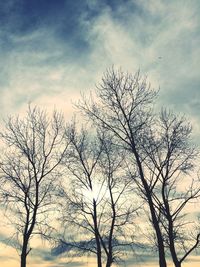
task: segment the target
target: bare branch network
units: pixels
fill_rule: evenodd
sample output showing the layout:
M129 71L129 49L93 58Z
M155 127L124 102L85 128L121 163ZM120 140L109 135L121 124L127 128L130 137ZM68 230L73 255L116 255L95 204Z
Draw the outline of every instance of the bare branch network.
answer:
M84 96L76 106L86 122L82 127L74 120L70 123L66 123L62 115L54 110L52 117L37 107L28 107L27 114L22 118L14 116L5 121L5 128L0 135L5 144L2 148L0 159L0 189L2 209L4 209L5 219L12 225L13 233L9 243L18 250L21 267L27 266L27 257L32 250L32 238L37 235L49 241L53 247L51 252L55 256L63 253L67 258L88 255L96 256L97 267L110 267L114 264L126 260L131 254L142 259L144 253L156 247L155 253L160 267L166 267L168 259L172 261L175 267L181 267L183 263L191 253L199 249L200 239L200 227L198 217L195 217L194 205L199 206L200 188L198 172L199 151L192 143L191 136L192 128L185 118L165 109L155 113L154 107L158 92L152 89L145 78L141 77L139 71L134 75L112 68L105 73L94 94L88 98Z

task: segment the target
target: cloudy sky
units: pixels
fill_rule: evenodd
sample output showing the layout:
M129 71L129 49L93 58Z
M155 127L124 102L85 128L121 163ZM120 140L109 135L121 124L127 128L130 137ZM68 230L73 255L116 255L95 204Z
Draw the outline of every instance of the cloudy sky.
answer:
M133 73L139 69L143 74L147 75L153 87L160 88L159 104L185 114L193 123L195 141L200 143L199 139L200 135L200 17L200 0L194 0L56 0L7 0L0 2L0 90L1 94L0 101L1 112L0 116L1 120L10 114L23 112L29 102L39 105L48 109L58 108L63 110L66 117L70 117L73 109L71 103L79 98L80 92L86 93L93 89L96 83L100 81L103 72L109 67L113 65ZM0 254L5 266L14 267L18 265L13 255L9 261L5 253L10 250L1 245Z

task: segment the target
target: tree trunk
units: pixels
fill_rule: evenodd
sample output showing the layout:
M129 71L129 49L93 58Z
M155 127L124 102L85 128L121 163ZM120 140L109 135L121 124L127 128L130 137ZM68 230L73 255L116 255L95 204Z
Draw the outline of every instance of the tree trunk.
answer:
M27 251L27 248L28 242L25 237L24 239L22 248L21 259L21 265L19 266L24 267L26 267Z
M113 263L112 256L111 254L111 256L109 255L107 259L106 266L107 267L111 267L112 263Z
M178 260L176 263L174 262L175 267L181 267L181 264Z
M93 198L93 205L94 213L93 217L94 215L93 219L94 225L95 234L95 238L97 249L97 265L98 267L102 267L102 261L101 257L102 259L101 250L101 246L99 238L98 226L97 221L97 215L96 202Z
M181 264L178 259L175 246L174 239L173 224L173 220L170 213L170 209L168 199L166 197L165 192L166 186L166 182L164 178L162 186L162 196L164 204L166 215L166 216L168 223L168 231L169 243L169 247L172 259L175 266L176 267L181 267Z
M175 267L181 267L181 264L178 259L177 256L174 242L173 231L173 223L170 217L169 219L169 227L168 225L169 231L169 237L170 251Z
M156 234L158 247L159 257L159 266L162 267L167 267L167 265L165 257L165 253L163 239L162 235L156 215L153 205L152 199L150 195L148 199L148 200L151 216L152 217L152 221Z
M113 194L112 191L110 177L109 179L109 183L108 185L111 202L112 212L112 220L110 229L108 245L108 254L107 258L106 267L110 267L112 265L113 261L113 245L112 247L113 236L114 228L116 217L115 203L113 198Z
M19 266L23 267L26 267L26 254L21 254L21 265Z
M97 265L98 267L102 267L101 254L101 247L98 235L97 233L97 236L95 232L95 236L97 248Z
M161 233L160 235L160 230L158 231L156 231L157 239L158 243L159 255L159 266L162 267L167 267L167 265L165 257L164 245L163 244L162 235L160 239L160 237Z
M162 267L167 267L167 265L165 257L165 252L163 239L159 224L156 213L152 198L152 194L150 190L149 186L145 178L139 156L135 148L135 144L132 145L132 150L135 156L135 157L139 171L141 181L143 185L145 191L146 199L147 197L147 202L149 206L151 217L154 229L156 233L158 247L159 257L159 266Z

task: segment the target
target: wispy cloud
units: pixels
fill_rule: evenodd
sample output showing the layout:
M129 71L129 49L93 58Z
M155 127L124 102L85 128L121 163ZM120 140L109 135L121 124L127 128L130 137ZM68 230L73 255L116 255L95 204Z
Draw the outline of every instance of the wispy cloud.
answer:
M0 80L1 88L1 104L3 113L12 112L19 109L25 103L32 101L41 102L42 97L47 97L47 102L56 103L65 97L66 101L72 97L73 93L82 90L91 89L100 78L103 71L113 64L120 66L125 70L134 71L140 68L142 72L147 73L153 84L161 86L161 94L160 101L166 105L170 105L186 112L198 118L199 96L199 44L199 1L172 1L141 1L120 1L116 4L110 2L86 1L85 5L80 3L73 6L67 1L63 1L55 7L51 4L48 8L49 13L44 11L47 6L33 5L33 13L27 26L22 27L27 21L27 6L20 5L18 1L11 1L3 6L8 19L8 25L3 24L1 31L1 74Z
M93 89L100 80L103 72L112 65L119 66L126 71L135 72L139 67L142 73L147 74L153 86L160 87L159 105L168 106L176 111L185 113L193 123L196 142L198 142L200 133L200 65L200 1L196 0L187 1L143 0L105 0L101 1L95 0L78 1L61 0L57 2L46 0L41 1L35 0L9 0L0 2L0 69L0 96L1 117L17 112L23 111L29 101L49 109L56 107L64 110L66 116L70 116L73 110L71 102L77 100L80 96L80 91L87 92Z

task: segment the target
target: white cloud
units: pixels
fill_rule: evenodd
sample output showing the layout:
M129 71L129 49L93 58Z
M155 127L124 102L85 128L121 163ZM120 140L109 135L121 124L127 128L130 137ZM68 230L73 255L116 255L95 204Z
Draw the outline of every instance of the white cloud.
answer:
M109 6L102 4L97 16L90 18L84 12L80 18L82 29L85 29L85 38L90 49L86 54L82 54L77 49L77 54L73 51L70 44L65 40L58 39L56 32L56 27L51 29L42 27L26 34L20 35L13 34L8 35L10 45L1 55L1 91L1 112L2 116L24 109L29 101L46 107L55 106L64 107L66 102L67 109L72 110L71 100L79 98L79 92L92 90L100 80L103 72L112 65L119 66L126 71L135 72L139 67L142 73L147 74L153 86L161 86L160 96L160 103L187 113L199 123L200 117L197 111L199 105L193 105L194 101L192 95L195 89L196 100L200 95L193 85L200 83L199 63L200 59L199 34L200 20L198 14L199 5L198 1L183 2L177 1L152 1L143 0L139 1L130 1L125 5L119 1L119 5L114 10ZM94 9L101 6L95 1L89 1L89 6ZM3 34L4 30L1 30L1 37ZM178 99L181 94L181 100Z

